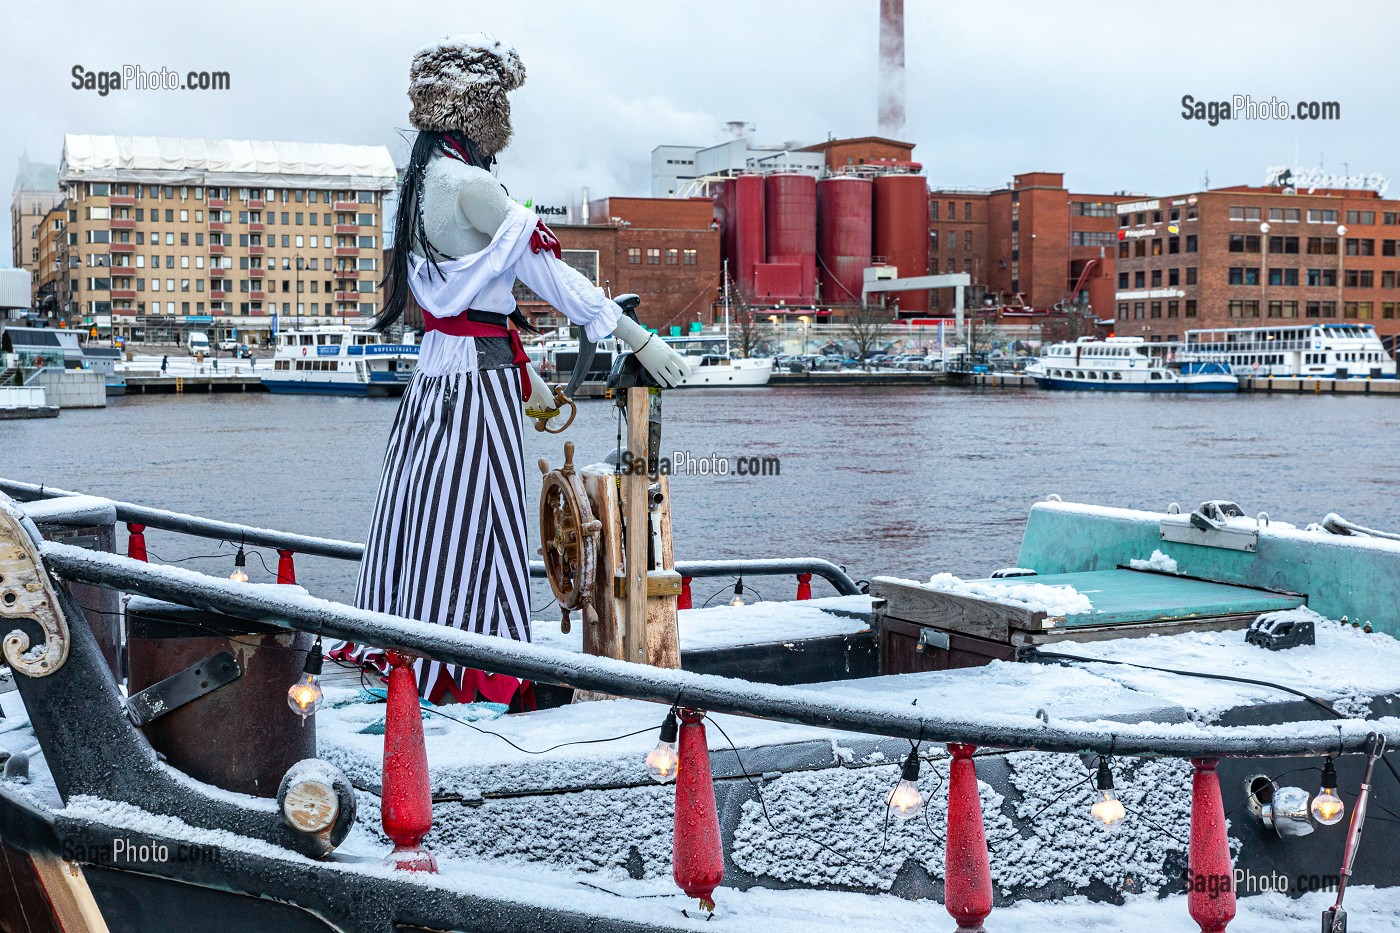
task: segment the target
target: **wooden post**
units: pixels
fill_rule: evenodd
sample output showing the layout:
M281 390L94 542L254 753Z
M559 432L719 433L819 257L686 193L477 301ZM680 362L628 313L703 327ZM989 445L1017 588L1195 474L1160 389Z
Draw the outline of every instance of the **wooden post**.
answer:
M626 576L627 596L624 603L624 659L636 663L646 663L647 547L650 527L647 503L647 492L650 481L647 471L649 390L643 386L627 389L627 447L631 460L623 466L628 470L622 481L622 515L626 524L625 531Z

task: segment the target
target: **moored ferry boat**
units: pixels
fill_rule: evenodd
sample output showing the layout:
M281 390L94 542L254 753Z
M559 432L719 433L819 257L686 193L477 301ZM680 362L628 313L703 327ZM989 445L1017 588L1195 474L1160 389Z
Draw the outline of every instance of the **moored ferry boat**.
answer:
M385 397L402 395L416 366L419 348L415 343L386 343L382 335L376 331L340 325L328 325L290 330L278 334L271 370L261 372L261 382L271 393L320 394Z
M1256 376L1332 378L1397 378L1397 365L1371 324L1327 323L1293 326L1187 330L1180 358L1187 361L1200 358L1224 359L1237 374Z
M732 355L727 337L708 337L700 335L662 338L685 357L692 372L676 387L718 387L763 386L769 383L772 373L772 360L768 358L736 358Z
M1042 388L1084 390L1202 392L1233 392L1239 389L1238 380L1224 359L1204 354L1195 359L1177 359L1173 346L1146 343L1141 337L1110 337L1105 340L1082 336L1078 341L1052 344L1042 356L1028 365L1026 371Z

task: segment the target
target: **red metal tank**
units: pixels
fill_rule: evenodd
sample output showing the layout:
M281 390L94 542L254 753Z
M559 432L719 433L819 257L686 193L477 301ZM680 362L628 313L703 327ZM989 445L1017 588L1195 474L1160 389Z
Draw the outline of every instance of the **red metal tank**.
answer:
M794 264L801 268L801 283L799 293L784 298L804 303L814 302L816 291L816 235L817 221L816 180L813 176L796 174L775 174L766 177L767 259L769 263Z
M744 175L733 178L733 194L730 220L733 230L733 251L729 273L743 293L751 298L755 295L755 268L765 260L765 189L763 176Z
M833 177L819 181L816 186L818 274L822 301L828 303L856 303L860 302L864 271L871 263L872 249L873 195L871 180L853 177Z
M874 181L873 253L898 269L898 277L907 278L928 275L929 233L927 181L922 175L892 174L877 177ZM892 292L890 300L897 296L901 311L926 311L928 307L928 291Z

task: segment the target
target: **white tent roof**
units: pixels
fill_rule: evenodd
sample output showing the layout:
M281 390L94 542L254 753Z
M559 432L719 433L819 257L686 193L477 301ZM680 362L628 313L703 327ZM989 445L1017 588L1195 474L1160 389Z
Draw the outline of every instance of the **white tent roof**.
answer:
M59 177L64 183L77 180L150 182L168 184L271 187L327 187L389 191L395 187L397 172L387 147L270 141L193 139L166 137L71 135L65 135Z

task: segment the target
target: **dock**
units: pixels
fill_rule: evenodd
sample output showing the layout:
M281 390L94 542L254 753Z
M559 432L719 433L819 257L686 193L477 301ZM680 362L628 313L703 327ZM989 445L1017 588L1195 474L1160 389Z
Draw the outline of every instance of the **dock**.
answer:
M1358 378L1339 379L1331 378L1272 377L1238 376L1241 392L1251 392L1293 394L1331 394L1400 396L1400 379L1380 379Z

